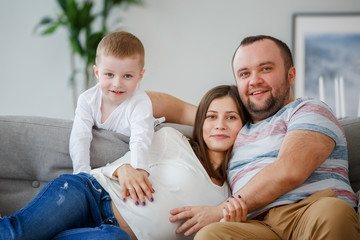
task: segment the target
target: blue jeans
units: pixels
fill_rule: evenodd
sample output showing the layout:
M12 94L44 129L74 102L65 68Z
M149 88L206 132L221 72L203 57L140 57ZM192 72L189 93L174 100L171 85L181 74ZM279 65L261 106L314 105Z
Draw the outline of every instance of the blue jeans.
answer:
M33 240L50 239L102 239L131 240L130 236L123 230L119 226L115 218L111 207L110 196L92 176L84 173L74 175L63 175L49 182L29 204L19 211L11 216L0 219L0 239L35 239Z

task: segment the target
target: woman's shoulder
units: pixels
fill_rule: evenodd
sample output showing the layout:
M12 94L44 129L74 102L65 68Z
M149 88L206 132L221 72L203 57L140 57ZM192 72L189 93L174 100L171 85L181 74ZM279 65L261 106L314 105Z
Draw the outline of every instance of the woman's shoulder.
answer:
M183 133L176 129L172 127L167 126L163 126L165 127L162 127L154 133L159 138L172 138L182 140L183 138L187 139L185 135Z

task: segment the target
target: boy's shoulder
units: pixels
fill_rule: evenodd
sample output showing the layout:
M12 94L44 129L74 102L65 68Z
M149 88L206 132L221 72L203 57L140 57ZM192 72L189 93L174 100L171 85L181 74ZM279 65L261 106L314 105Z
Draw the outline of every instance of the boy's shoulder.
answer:
M100 86L98 82L96 85L86 90L82 93L81 92L80 96L91 96L99 92L100 90Z
M86 90L82 93L79 96L78 100L78 104L84 103L91 104L95 104L95 102L98 102L99 96L100 93L101 95L101 90L98 83L96 85Z
M149 97L145 91L139 86L138 86L136 90L135 90L130 98L130 101L137 104L142 103L146 104L146 103L151 105L152 108L150 97L149 99Z

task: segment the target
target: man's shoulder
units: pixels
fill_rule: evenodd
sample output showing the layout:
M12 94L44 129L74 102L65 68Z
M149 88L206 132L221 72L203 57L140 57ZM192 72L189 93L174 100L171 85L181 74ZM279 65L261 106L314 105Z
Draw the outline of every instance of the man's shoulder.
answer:
M276 118L280 118L289 121L295 117L301 115L314 115L318 114L325 115L323 114L329 115L329 117L333 115L331 108L325 103L317 99L313 98L305 97L301 97L303 98L298 98L287 105L278 111L273 117L276 119Z

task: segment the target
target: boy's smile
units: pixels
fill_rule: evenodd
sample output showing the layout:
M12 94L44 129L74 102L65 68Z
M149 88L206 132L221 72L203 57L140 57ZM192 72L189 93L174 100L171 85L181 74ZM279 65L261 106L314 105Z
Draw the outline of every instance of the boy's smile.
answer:
M128 57L120 58L112 56L101 56L97 66L96 64L94 67L94 71L96 76L99 81L103 96L102 98L103 104L108 104L113 106L117 106L121 104L124 100L132 95L136 88L138 82L142 79L144 71L140 64L139 56Z

